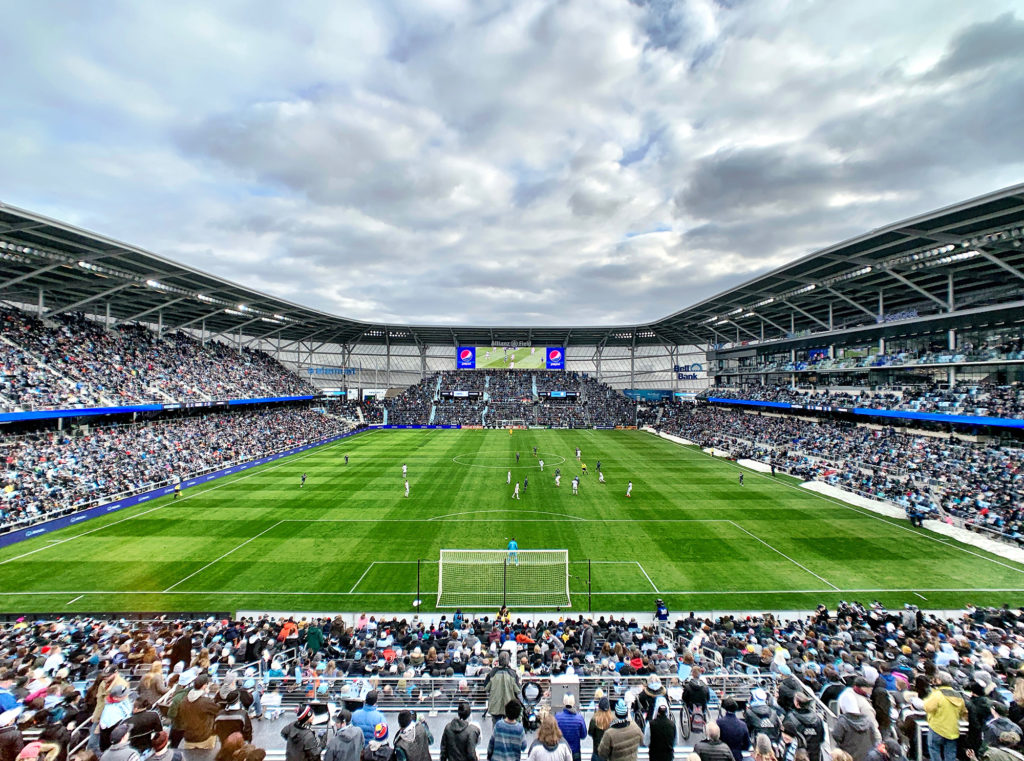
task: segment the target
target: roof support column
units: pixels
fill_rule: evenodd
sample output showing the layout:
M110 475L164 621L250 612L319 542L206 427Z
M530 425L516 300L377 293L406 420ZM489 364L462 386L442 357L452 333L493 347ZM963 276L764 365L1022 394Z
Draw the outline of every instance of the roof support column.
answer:
M37 304L38 312L40 318L44 312L45 308L44 288L38 288L38 300Z
M107 300L105 307L105 330L109 331L111 327L110 300Z
M158 327L157 334L158 338L162 338L163 334L163 314L161 308L158 312ZM205 319L203 322L204 331L205 329Z
M391 349L389 336L385 330L386 352L385 384L390 388L391 386Z
M954 311L954 277L951 270L947 275L947 307L950 312Z

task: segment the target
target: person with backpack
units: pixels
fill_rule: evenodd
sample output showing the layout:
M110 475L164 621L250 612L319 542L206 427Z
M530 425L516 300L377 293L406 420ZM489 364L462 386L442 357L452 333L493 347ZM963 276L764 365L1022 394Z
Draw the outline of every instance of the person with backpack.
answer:
M767 702L768 698L767 692L761 688L751 690L750 699L744 713L745 722L750 736L755 738L760 734L766 735L773 747L778 745L781 738L782 720L777 710Z
M361 757L362 761L391 761L394 754L394 750L387 742L389 733L388 726L385 722L381 722L374 727L372 738L364 748Z
M445 726L440 743L439 761L477 761L477 747L480 737L480 728L468 721L471 715L471 708L469 703L465 701L460 701L457 707L457 716Z
M498 656L498 664L488 674L484 682L484 686L487 693L488 713L495 725L504 714L508 701L518 700L520 692L520 686L518 678L515 672L510 666L510 653L506 650L502 650Z
M314 713L311 705L305 705L299 711L294 722L286 726L280 733L286 744L286 761L319 761L321 748L318 739L309 725Z
M727 697L722 703L722 710L723 714L719 717L718 722L722 740L728 745L736 761L742 761L743 752L750 748L750 733L745 723L736 716L739 707L735 698Z
M598 755L606 761L637 761L637 751L643 739L643 732L636 723L629 718L629 708L624 699L620 698L615 705L615 720L603 734L598 750Z
M809 761L821 761L821 747L825 737L825 725L821 719L814 710L811 697L802 691L794 694L793 699L794 708L787 716L784 722L791 722L802 739L802 747L806 748Z
M395 761L431 761L430 748L433 739L425 723L415 721L412 712L404 710L398 714L399 731L394 743Z
M957 741L960 735L959 720L967 717L966 701L954 688L952 676L947 671L938 671L933 681L933 689L924 700L924 707L929 730L928 737L928 748L930 761L955 761L957 749Z
M351 724L352 716L351 712L343 708L336 712L333 718L334 732L324 752L323 761L360 761L364 740L362 730Z

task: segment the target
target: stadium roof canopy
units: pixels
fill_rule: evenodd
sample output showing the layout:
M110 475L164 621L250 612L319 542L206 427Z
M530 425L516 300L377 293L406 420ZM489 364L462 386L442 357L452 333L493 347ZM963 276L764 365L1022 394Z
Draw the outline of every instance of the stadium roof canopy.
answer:
M0 203L0 300L36 304L41 292L47 315L78 311L108 314L117 321L161 322L165 329L205 327L208 334L339 344L370 343L433 345L488 345L495 341L529 341L539 345L715 344L797 336L880 322L892 317L958 312L992 305L1024 307L1024 183L881 228L814 253L659 320L641 325L574 327L460 326L397 325L348 319L297 304L241 286L135 247L37 214Z

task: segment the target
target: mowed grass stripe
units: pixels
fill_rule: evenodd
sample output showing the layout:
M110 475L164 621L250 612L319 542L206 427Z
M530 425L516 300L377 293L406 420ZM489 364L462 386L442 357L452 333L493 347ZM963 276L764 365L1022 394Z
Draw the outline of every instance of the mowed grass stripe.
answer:
M574 608L587 609L585 559L618 562L591 565L592 604L603 610L648 609L655 592L633 561L637 560L673 607L725 608L796 607L853 596L830 590L817 575L844 590L900 590L871 594L889 604L919 600L915 587L934 605L1003 601L1004 592L929 592L933 589L1024 589L1020 566L997 557L1003 567L946 542L838 505L810 492L789 487L790 481L750 475L739 487L736 466L640 432L616 431L389 431L350 439L226 479L205 493L187 489L188 500L147 503L134 519L118 522L128 511L3 550L0 561L89 530L88 534L0 566L0 607L5 610L133 610L278 608L336 610L411 610L416 564L395 562L420 558L426 610L432 607L440 548L503 548L513 534L523 548L565 548L570 552ZM512 479L530 478L519 502L513 499L505 476L519 450L521 459ZM574 498L569 482L580 470L572 449L579 445L590 471ZM549 455L544 473L535 467L532 446ZM404 498L401 463L408 463L411 498ZM554 488L554 460L561 457L562 487ZM608 483L598 484L596 460L601 459ZM634 497L624 498L626 481L634 481ZM309 474L305 487L299 488L301 473ZM499 467L469 467L475 462Z

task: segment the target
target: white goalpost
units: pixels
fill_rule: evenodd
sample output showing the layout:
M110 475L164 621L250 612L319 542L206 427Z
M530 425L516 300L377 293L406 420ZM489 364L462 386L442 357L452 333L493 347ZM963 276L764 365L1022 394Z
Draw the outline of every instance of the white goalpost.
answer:
M568 551L564 549L505 550L440 549L440 557L436 608L489 607L550 608L570 606Z

